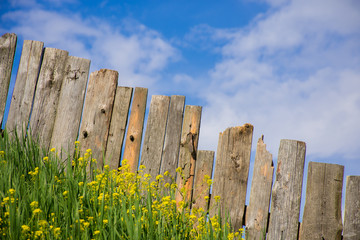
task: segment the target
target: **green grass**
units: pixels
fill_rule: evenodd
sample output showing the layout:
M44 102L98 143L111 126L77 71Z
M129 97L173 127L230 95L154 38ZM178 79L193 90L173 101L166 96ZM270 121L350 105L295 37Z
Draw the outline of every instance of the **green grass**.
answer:
M55 148L45 152L32 138L9 137L6 130L0 140L0 239L175 239L241 239L241 233L231 231L230 221L216 215L210 218L203 209L197 209L190 212L185 202L175 202L175 195L177 188L176 183L166 184L161 175L157 176L156 181L150 182L151 176L143 173L144 166L140 167L138 173L131 173L125 159L120 169L111 171L107 165L103 171L94 170L96 160L92 158L90 148L84 153L79 153L80 145L79 141L75 143L75 152L66 165L60 163Z

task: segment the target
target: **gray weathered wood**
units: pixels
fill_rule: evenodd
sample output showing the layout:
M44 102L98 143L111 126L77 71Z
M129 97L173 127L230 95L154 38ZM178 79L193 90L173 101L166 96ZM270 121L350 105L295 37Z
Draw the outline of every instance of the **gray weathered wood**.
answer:
M16 46L17 38L16 34L12 33L13 34L7 33L3 35L2 35L0 39L0 127L2 122L4 114L5 107L8 94L9 87L11 76L11 74L14 58Z
M167 170L169 172L169 176L164 178L165 182L171 183L172 179L175 179L176 175L176 170L178 162L179 153L181 137L181 133L183 118L184 107L185 101L185 96L172 95L170 100L170 104L168 117L164 144L163 153L160 171L160 174L164 174Z
M125 134L129 111L133 88L127 87L117 87L114 105L113 109L109 134L107 142L106 153L106 159L107 163L111 169L118 169L120 163L121 157L121 153Z
M304 142L293 140L281 140L279 149L275 182L273 186L272 193L269 228L267 239L269 240L288 239L297 239L298 235L298 226L300 210L300 204L302 188L303 177L305 157L306 145Z
M8 119L6 125L7 130L12 134L15 130L19 134L21 134L23 130L27 131L26 130L30 116L32 104L35 92L36 84L37 83L42 56L44 43L37 41L25 40L23 44L22 52L18 69L14 90L9 111Z
M266 229L268 221L268 217L270 202L271 191L274 171L272 154L266 150L266 144L264 144L263 137L258 140L255 159L254 166L253 177L251 187L250 199L249 204L246 211L246 219L247 239L252 240L256 240L261 239L265 240L264 235L266 233Z
M64 78L59 98L59 101L51 140L50 147L55 147L59 152L61 151L63 161L70 154L71 157L74 150L74 142L77 138L79 130L82 111L87 82L89 74L90 60L71 56L69 56L66 61L65 72Z
M118 72L116 71L106 69L102 69L91 73L90 76L85 101L81 125L79 139L81 145L81 149L84 153L87 149L92 149L92 154L93 158L97 159L97 168L103 168L103 155L105 151L110 124L117 85L118 76Z
M243 223L248 177L250 161L251 148L253 132L253 126L250 124L245 124L242 126L234 127L226 129L224 132L219 134L219 141L217 151L213 185L211 201L211 205L214 206L214 196L221 196L221 213L223 217L227 211L232 223L233 229L237 230L243 227ZM217 212L217 209L212 206L210 213L212 217Z
M215 151L210 151L198 150L197 155L195 172L194 181L193 200L192 209L199 209L201 208L206 211L208 210L208 200L205 199L205 197L209 197L210 192L210 188L206 181L205 176L206 175L211 178L213 167Z
M151 100L149 113L148 117L146 130L144 138L141 157L141 164L145 166L144 173L150 174L153 181L158 174L159 174L165 135L166 126L170 101L170 97L166 96L157 95L153 95Z
M65 75L65 64L69 52L53 48L45 48L44 55L37 84L30 122L30 128L32 136L39 140L42 147L49 148L50 143L53 130L62 83Z
M323 163L310 162L308 169L306 195L306 200L304 210L303 220L301 224L300 235L300 239L305 240L309 239L320 240L324 239L329 240L341 240L342 227L341 204L343 181L344 167L340 165Z
M346 187L345 208L344 223L343 240L360 240L360 176L347 176L346 181Z
M181 138L178 167L182 168L183 179L178 173L176 181L179 189L185 188L185 195L183 195L179 192L177 192L176 197L177 202L184 200L185 201L191 201L192 197L192 190L194 178L196 163L197 152L199 135L200 131L200 126L202 107L200 106L191 106L187 105L185 108Z
M144 122L146 106L148 91L149 89L136 87L134 93L130 116L126 138L124 151L123 158L127 160L130 167L130 172L136 172L137 170L139 160L140 152L142 137Z

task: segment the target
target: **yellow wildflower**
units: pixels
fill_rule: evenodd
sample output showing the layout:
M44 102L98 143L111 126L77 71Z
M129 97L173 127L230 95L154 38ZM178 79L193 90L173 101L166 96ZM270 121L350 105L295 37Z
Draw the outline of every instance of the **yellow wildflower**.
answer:
M51 148L50 150L51 152L55 152L57 150L55 148Z
M26 225L22 225L21 228L22 229L22 233L26 233L26 232L30 231L30 227Z

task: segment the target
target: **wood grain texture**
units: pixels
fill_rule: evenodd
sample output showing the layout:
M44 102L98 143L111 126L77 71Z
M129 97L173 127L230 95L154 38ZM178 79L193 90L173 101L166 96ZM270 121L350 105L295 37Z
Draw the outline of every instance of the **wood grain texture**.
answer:
M15 130L19 135L27 128L30 116L32 104L34 96L40 68L41 64L44 42L25 40L23 44L21 56L16 79L14 90L9 111L8 119L6 124L7 130L12 134Z
M266 229L268 222L268 217L270 202L271 191L273 179L273 173L274 171L272 154L266 150L266 144L264 143L263 137L258 140L255 159L254 166L253 177L251 187L250 199L249 204L246 211L246 219L247 239L252 240L265 239L263 234L266 234Z
M360 240L360 176L347 176L346 181L346 185L345 208L344 223L343 240Z
M301 198L303 177L305 157L306 145L304 142L293 140L281 140L279 149L275 182L273 186L272 193L269 228L267 239L271 240L286 239L298 239L298 228L300 209L300 202Z
M214 205L214 196L221 196L221 213L224 217L227 211L228 215L231 219L233 229L237 230L243 226L243 220L245 208L245 204L249 169L253 130L253 126L250 124L244 124L243 126L233 127L227 129L222 133L219 134L219 141L217 151L213 185L211 201L211 205ZM214 206L210 212L211 217L218 211Z
M138 167L141 145L142 137L144 122L146 107L147 97L148 93L148 89L136 87L134 93L130 116L126 138L124 151L123 160L127 160L130 167L131 172L136 172Z
M159 174L164 143L166 126L170 101L170 97L166 96L157 95L153 95L151 100L150 107L144 139L141 156L141 164L145 166L144 173L151 175L151 181L155 180L155 177Z
M120 163L121 157L121 153L125 134L129 111L133 88L127 87L117 87L114 105L112 115L110 128L107 143L105 158L110 169L118 169Z
M0 39L0 125L2 124L4 113L9 87L11 77L11 73L14 59L15 52L17 40L17 38L16 34L12 33L13 34L7 33L3 35L2 35Z
M164 180L168 183L172 183L172 179L175 179L176 175L176 170L178 162L179 152L180 148L181 134L183 118L185 100L185 96L172 95L170 100L170 104L167 125L166 129L164 146L162 156L162 161L160 171L162 175L167 171L169 172L169 177L164 176Z
M197 153L196 166L195 170L193 199L192 208L197 209L201 208L206 211L208 210L208 204L209 200L206 200L205 197L209 197L210 192L210 188L205 179L205 175L211 178L213 168L215 151L209 151L199 150Z
M110 124L117 85L118 76L118 72L116 71L106 69L102 69L91 73L90 76L85 101L79 138L82 152L84 152L88 149L92 149L92 154L93 158L97 159L97 168L103 168L103 154L105 154L105 149L107 141Z
M68 52L66 51L53 48L45 48L44 55L37 84L30 122L30 128L32 136L40 141L41 146L47 149L49 148L57 111L60 93L65 73L66 60L68 56Z
M340 240L343 227L342 227L341 204L343 182L344 166L334 164L311 162L310 161L308 169L306 195L306 200L304 210L303 220L301 224L300 235L300 239L305 240L309 239L320 240L324 239L329 240Z
M55 147L60 152L61 150L61 156L62 160L65 160L69 153L72 156L74 149L74 143L77 139L79 130L81 117L84 101L87 81L89 76L90 60L72 56L68 56L66 61L64 78L59 98L59 101L51 140L50 147Z
M187 105L185 108L181 138L178 167L182 168L183 178L178 174L176 180L179 189L185 188L185 195L183 195L179 192L177 192L176 197L177 202L184 200L185 201L191 201L192 197L192 192L196 163L197 152L199 135L200 131L200 126L202 107L198 106L193 106Z

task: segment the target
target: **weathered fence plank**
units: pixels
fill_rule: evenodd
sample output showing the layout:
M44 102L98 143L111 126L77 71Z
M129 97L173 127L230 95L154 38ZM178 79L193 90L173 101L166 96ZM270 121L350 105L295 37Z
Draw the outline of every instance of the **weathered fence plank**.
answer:
M183 118L184 107L185 101L185 96L172 95L171 97L168 117L165 138L163 152L162 161L160 170L160 174L164 174L167 170L169 172L169 176L164 178L165 182L171 183L172 179L176 177L176 170L178 162L179 153L181 137L181 133Z
M341 203L344 167L340 165L323 163L310 162L308 169L306 195L306 200L304 209L303 220L301 224L300 235L301 240L313 239L340 240L342 231Z
M137 170L139 160L143 129L147 98L148 93L148 89L136 87L134 93L130 116L126 138L124 151L123 158L127 160L130 167L131 172L136 172Z
M69 56L66 61L64 78L60 93L58 106L57 109L57 113L55 120L54 127L51 140L50 147L55 147L58 151L62 153L62 159L65 160L68 154L72 155L74 148L74 142L77 138L79 130L81 116L88 77L89 76L90 60L71 56Z
M11 76L11 74L14 58L17 40L17 38L16 34L5 33L7 34L2 35L0 39L0 126L1 126L3 119L6 102L8 93Z
M103 155L105 151L109 129L116 89L117 88L118 72L106 69L101 69L100 71L92 72L90 75L85 101L80 132L79 140L81 144L81 149L84 153L87 149L91 148L93 157L97 159L97 168L103 168Z
M133 88L127 87L117 87L114 105L112 115L109 133L107 142L106 153L106 158L107 163L111 169L117 169L119 166L121 158L121 152L123 145L124 138L125 134L129 111Z
M193 200L192 209L199 209L201 208L206 211L208 210L208 205L209 199L205 199L205 197L209 197L210 192L210 188L208 184L205 180L206 180L205 175L211 177L213 166L215 151L209 151L199 150L197 153L195 173L194 184Z
M222 216L225 216L225 211L230 213L228 215L232 222L232 227L236 230L243 227L243 219L244 215L249 168L253 131L253 126L250 124L244 124L243 126L228 128L224 132L219 134L219 140L217 152L213 186L211 200L211 205L213 205L215 196L221 196L221 212ZM212 208L210 212L211 216L217 213L217 209Z
M68 52L63 50L52 48L45 48L43 60L36 89L32 112L31 114L30 125L31 132L35 139L39 139L41 145L45 148L49 148L50 143L53 130L62 83L65 75L65 64L68 56Z
M183 200L186 201L191 201L192 195L192 190L194 178L196 163L197 152L199 135L200 131L200 126L202 107L198 106L191 106L187 105L185 108L181 138L178 166L182 169L183 178L179 175L177 175L176 182L180 190L184 187L185 191L183 194L177 191L176 198L178 202Z
M145 166L144 173L150 174L153 181L158 174L159 174L163 148L164 144L166 126L170 101L170 97L166 96L157 95L153 95L151 100L149 113L148 117L146 130L141 154L141 164Z
M274 169L273 164L272 154L267 151L262 136L262 138L259 138L257 145L256 153L254 165L253 177L251 187L250 199L249 204L246 211L246 219L247 239L251 240L252 239L256 240L261 239L265 240L266 229L268 222L268 217L273 176Z
M26 130L29 121L33 99L34 97L36 85L38 78L44 44L43 42L27 40L25 40L23 44L22 52L18 69L17 74L14 90L9 111L8 119L6 125L7 130L12 134L15 130L20 135L22 132L22 130Z
M344 223L343 240L360 240L360 176L347 176L346 181L346 185L345 208Z
M298 226L300 210L300 204L302 188L303 177L305 157L306 145L304 142L292 140L281 140L279 149L276 174L276 179L272 189L271 212L269 225L268 240L289 239L298 239Z

